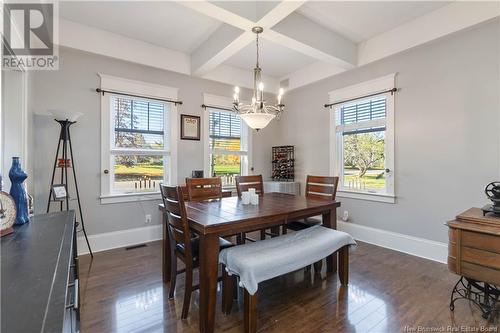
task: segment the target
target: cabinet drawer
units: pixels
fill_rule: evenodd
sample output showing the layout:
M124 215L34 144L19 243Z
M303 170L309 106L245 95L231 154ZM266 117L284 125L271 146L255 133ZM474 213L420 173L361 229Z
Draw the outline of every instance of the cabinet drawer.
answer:
M461 245L465 247L469 247L483 250L500 254L500 244L499 237L487 234L475 232L467 231L463 230L461 233Z
M470 263L466 262L461 262L461 275L480 281L496 285L500 285L500 270L489 268L483 266Z
M500 254L493 252L486 251L467 247L462 247L461 252L462 261L476 264L487 267L499 270L498 274L500 274Z

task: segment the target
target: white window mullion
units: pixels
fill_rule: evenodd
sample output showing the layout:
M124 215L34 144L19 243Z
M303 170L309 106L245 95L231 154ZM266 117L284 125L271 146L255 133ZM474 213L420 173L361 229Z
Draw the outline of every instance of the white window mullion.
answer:
M386 126L386 119L376 119L376 120L357 122L358 123L344 124L346 125L340 124L335 127L336 132L346 132L353 131L361 129L370 128L374 128Z

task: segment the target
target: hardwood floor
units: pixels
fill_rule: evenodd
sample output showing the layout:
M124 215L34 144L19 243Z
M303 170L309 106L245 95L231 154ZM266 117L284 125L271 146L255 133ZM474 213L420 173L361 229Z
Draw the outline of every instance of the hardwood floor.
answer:
M450 293L458 277L448 271L445 265L364 243L359 242L358 248L352 250L350 258L350 283L347 288L341 287L337 275L325 274L326 264L320 277L311 270L300 270L266 282L259 285L259 320L258 327L260 332L416 332L425 328L443 331L482 331L499 332L497 324L487 323L480 315L478 309L464 301L457 301L454 314L448 309ZM82 333L105 332L198 332L198 291L193 292L188 320L180 320L184 283L183 274L178 277L175 300L168 300L168 286L162 283L160 242L153 242L144 247L130 250L120 249L95 254L92 263L89 256L80 257L80 270L82 306L81 311L81 329ZM242 290L230 316L226 316L221 313L220 290L217 301L216 332L241 332L243 323Z

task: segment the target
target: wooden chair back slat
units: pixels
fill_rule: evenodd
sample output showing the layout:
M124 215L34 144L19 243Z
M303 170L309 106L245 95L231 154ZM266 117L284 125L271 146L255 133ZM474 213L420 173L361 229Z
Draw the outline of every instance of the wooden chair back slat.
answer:
M324 176L316 176L308 175L307 178L307 182L309 183L326 184L330 185L336 183L334 182L338 182L338 177Z
M211 178L186 178L186 185L190 202L191 201L202 201L222 198L222 183L220 177L215 177Z
M191 256L191 233L189 227L183 193L180 186L166 186L161 183L160 189L167 216L168 230L169 236L172 242L175 244L183 243L185 248L185 254L187 257Z
M306 189L305 196L309 197L322 199L335 200L339 178L335 177L312 176L308 175L306 181Z
M236 185L237 191L238 196L241 197L242 193L243 192L248 191L249 188L255 188L257 194L262 195L264 194L263 183L262 175L252 175L248 176L237 176L235 177L236 181Z

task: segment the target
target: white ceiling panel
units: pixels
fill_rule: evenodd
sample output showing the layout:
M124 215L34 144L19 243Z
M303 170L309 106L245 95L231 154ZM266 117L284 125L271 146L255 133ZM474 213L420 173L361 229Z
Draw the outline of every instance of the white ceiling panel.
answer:
M389 30L450 3L450 1L311 1L306 3L298 9L299 13L331 30L336 32L357 43Z
M174 2L137 1L73 1L60 3L60 14L62 18L129 37L174 50L189 53L195 49L205 40L223 23L196 12Z
M279 78L284 76L316 61L315 59L269 41L263 38L259 38L260 52L260 66L264 74ZM256 59L256 46L254 41L241 50L236 54L225 62L226 65L232 66L247 70L251 73L251 70L255 67Z
M209 1L212 3L226 10L255 22L259 20L279 3L279 1Z

